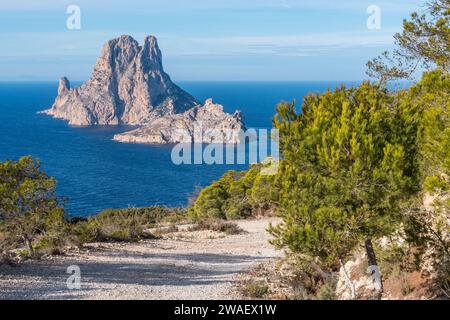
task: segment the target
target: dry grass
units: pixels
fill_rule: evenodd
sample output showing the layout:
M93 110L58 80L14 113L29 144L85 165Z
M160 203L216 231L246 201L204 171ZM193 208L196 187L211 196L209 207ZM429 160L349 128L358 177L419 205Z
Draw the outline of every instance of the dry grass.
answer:
M246 297L250 298L261 299L265 297L269 292L269 288L267 284L263 281L250 280L246 280L239 289L241 293L242 294Z
M246 232L235 223L233 222L229 222L222 220L204 220L189 229L191 231L209 230L217 232L222 232L228 235L234 235L243 233Z

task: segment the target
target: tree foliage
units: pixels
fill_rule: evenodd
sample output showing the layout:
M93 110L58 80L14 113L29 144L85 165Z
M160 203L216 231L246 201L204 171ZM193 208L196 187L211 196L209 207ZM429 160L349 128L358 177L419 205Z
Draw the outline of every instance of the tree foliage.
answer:
M278 198L278 190L279 176L267 175L261 174L262 164L252 165L249 170L242 172L237 172L233 170L228 171L218 180L203 189L200 193L194 204L189 210L190 217L198 220L214 218L225 219L235 219L246 218L253 214L262 214L276 207Z
M406 228L409 241L415 245L417 254L421 261L428 260L434 268L436 283L446 295L450 298L450 101L449 97L450 91L450 79L449 74L436 70L424 74L423 79L409 90L405 105L414 106L420 110L420 129L418 133L422 192L420 192L415 202L410 206Z
M403 22L403 31L394 35L396 48L392 53L385 52L380 56L375 58L367 63L367 74L371 77L379 79L383 82L395 79L410 77L419 65L426 68L437 68L447 73L450 67L450 0L433 0L427 3L425 13L419 14L415 12L411 14L410 19Z
M356 88L338 88L333 92L329 91L321 95L311 94L304 99L301 115L296 113L294 104L281 103L277 108L277 115L274 120L275 125L280 131L282 156L286 168L284 173L280 201L283 224L271 227L271 231L275 238L274 243L298 253L317 258L330 269L336 268L341 260L346 258L359 242L363 239L388 235L394 231L401 221L400 202L414 191L414 182L418 179L414 174L416 161L411 150L415 144L410 145L404 137L405 132L414 132L415 124L414 117L403 117L395 102L395 97L377 85L366 82Z

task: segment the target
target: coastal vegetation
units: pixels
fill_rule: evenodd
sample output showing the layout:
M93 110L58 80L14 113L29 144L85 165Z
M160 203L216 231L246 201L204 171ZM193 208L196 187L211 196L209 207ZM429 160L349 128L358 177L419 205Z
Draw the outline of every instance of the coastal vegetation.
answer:
M40 169L40 163L30 157L23 157L18 162L8 161L0 164L0 253L9 248L14 248L21 244L25 245L29 255L35 257L40 248L59 246L62 241L65 227L64 209L58 201L55 191L55 180L44 173Z
M225 221L220 219L210 219L206 220L201 220L188 229L191 231L208 230L224 233L227 235L234 235L244 233L244 230L237 225L236 223L232 222Z
M253 164L249 170L241 172L237 172L233 170L226 172L221 178L202 190L188 211L188 215L192 220L217 219L224 219L226 220L246 218L252 216L274 213L278 203L281 179L281 175L265 175L260 172L265 166L269 166L270 162L263 164Z
M111 209L105 210L98 214L82 220L72 220L69 224L71 233L75 242L82 246L83 243L94 242L121 241L137 241L150 238L155 238L155 235L148 230L154 227L157 223L168 222L173 222L186 217L185 210L180 208L168 208L157 206L150 206L152 207L120 209L115 210Z
M416 134L414 117L403 113L386 90L368 82L356 88L340 88L322 95L308 95L303 101L301 114L295 113L294 104L280 104L277 109L278 114L274 125L280 130L282 152L286 167L280 204L280 213L285 223L269 228L275 237L274 244L319 260L322 267L328 270L337 270L350 256L353 251L362 241L365 245L367 256L371 258L369 265L378 268L371 239L391 235L401 223L401 202L415 192L417 168L414 150L416 145L413 139L408 139L411 133Z
M36 258L46 254L58 254L63 252L65 247L74 245L79 246L89 242L122 241L138 241L143 239L156 237L148 230L158 223L168 223L178 221L186 218L186 210L182 208L169 208L154 206L142 208L108 209L87 218L70 218L65 211L62 201L57 197L55 192L56 180L42 172L40 162L30 157L24 157L16 161L7 161L0 164L0 252L3 258L8 259L11 250L23 257Z
M334 298L338 276L342 273L351 298L360 298L345 263L356 256L364 257L364 266L372 277L374 290L365 298L379 298L383 297L385 282L393 277L402 279L412 272L419 272L426 280L426 286L434 297L450 297L450 79L449 71L450 0L433 0L428 5L428 11L425 15L412 14L410 20L404 20L404 31L394 36L398 47L391 53L384 53L368 63L368 75L377 78L354 87L343 86L318 94L307 94L299 107L293 102L282 102L277 106L273 124L280 132L281 157L276 175L266 175L261 172L266 164L255 164L244 172L228 171L218 180L201 190L189 208L166 208L155 206L146 208L110 209L84 219L68 219L63 206L55 194L55 180L41 171L39 162L29 157L0 164L0 252L6 256L10 250L19 248L24 255L35 258L42 252L58 253L68 244L82 245L88 242L115 241L138 241L156 236L149 230L159 223L186 220L197 223L191 230L208 229L236 235L242 231L224 220L242 219L263 215L278 215L282 222L267 229L273 237L272 244L286 251L293 267L297 285L304 290L296 297L311 298L325 297ZM419 81L406 89L394 90L388 89L388 81L412 76L419 66L426 68ZM249 281L243 290L253 297L265 297L270 291L265 282ZM406 283L401 286L405 295L413 289Z
M253 213L256 206L262 203L282 217L283 223L268 228L274 237L273 244L286 250L297 257L296 268L304 279L314 279L315 286L307 286L308 295L316 295L329 285L329 280L342 270L347 276L346 283L352 298L356 298L355 286L345 269L345 262L364 248L367 266L374 282L373 298L380 298L383 292L383 278L389 278L395 268L398 277L416 269L429 280L427 285L438 296L450 297L450 171L450 119L449 38L450 1L436 0L427 4L427 12L422 15L412 13L410 20L404 20L404 31L394 36L397 47L392 53L384 53L367 64L369 76L377 78L375 82L363 82L360 86L352 88L341 87L323 94L311 94L305 97L298 114L295 103L280 103L273 124L279 130L282 160L278 174L273 177L265 177L263 192L253 190L258 174L256 167L238 174L230 171L202 191L190 212L193 216L245 217ZM419 82L404 90L389 90L387 81L412 76L419 66L426 68ZM257 192L264 200L253 200ZM240 188L239 196L232 193Z

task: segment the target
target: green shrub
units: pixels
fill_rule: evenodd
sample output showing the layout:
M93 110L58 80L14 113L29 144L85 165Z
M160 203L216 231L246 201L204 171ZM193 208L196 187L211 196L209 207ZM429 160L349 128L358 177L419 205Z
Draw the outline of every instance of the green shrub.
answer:
M244 232L245 231L236 224L237 223L231 222L227 222L222 220L218 220L211 219L207 220L203 220L194 226L190 228L191 231L204 230L210 230L218 232L222 232L227 234L230 235L240 234Z
M7 261L7 250L8 248L6 242L7 244L7 240L6 235L4 232L0 231L0 264ZM0 220L0 224L2 223ZM2 229L0 226L0 230Z
M318 290L315 298L318 300L335 300L336 298L336 282L331 280L329 280L324 283Z
M433 175L435 176L429 176L424 179L424 190L429 191L427 192L434 193L444 191L448 191L449 186L448 182L444 179L438 176Z
M224 204L228 197L225 185L220 181L216 181L209 186L203 189L200 193L193 207L189 211L189 218L196 220L216 218L226 218L224 210Z
M278 198L279 182L275 176L266 176L261 174L262 165L252 165L248 171L238 172L232 170L225 173L221 178L205 188L201 190L193 206L189 210L189 217L194 220L211 219L224 219L229 220L246 218L255 213L261 214L264 210L276 207Z
M30 157L23 157L18 162L10 161L0 163L0 232L3 238L0 242L3 250L25 246L29 256L34 257L37 253L35 248L42 248L43 243L38 243L43 239L51 239L52 246L61 245L65 238L66 226L64 208L60 205L55 192L56 181L40 170L40 162Z
M60 237L56 237L47 236L40 238L34 246L33 246L35 251L38 256L45 255L59 255L63 253L63 247L65 243L65 239Z
M267 284L263 281L247 280L249 281L244 282L240 288L241 293L246 297L257 299L260 299L265 297L269 292L269 288Z
M0 253L6 250L7 248L6 241L7 243L7 238L6 233L1 231L4 228L1 226L2 224L1 220L0 223Z

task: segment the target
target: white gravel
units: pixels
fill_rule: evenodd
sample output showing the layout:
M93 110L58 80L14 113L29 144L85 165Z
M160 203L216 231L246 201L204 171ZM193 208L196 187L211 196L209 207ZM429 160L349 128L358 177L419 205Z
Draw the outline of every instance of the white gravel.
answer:
M239 226L248 232L243 234L227 236L210 232L199 232L192 234L184 232L169 235L164 239L122 244L90 244L87 250L80 253L71 253L64 256L54 257L39 261L27 262L15 267L0 265L0 299L209 299L232 299L237 298L232 290L233 280L236 275L251 268L256 264L280 256L281 252L275 250L268 242L270 237L266 231L269 221L278 222L273 217L256 220L238 221ZM70 265L79 265L81 272L81 289L68 289L66 283L69 274L65 273Z

